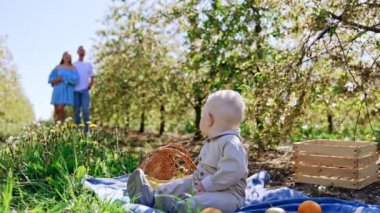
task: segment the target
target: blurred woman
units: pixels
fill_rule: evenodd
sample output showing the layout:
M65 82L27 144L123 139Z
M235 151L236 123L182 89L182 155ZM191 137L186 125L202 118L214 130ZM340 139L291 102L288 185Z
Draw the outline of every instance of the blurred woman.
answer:
M60 64L55 68L50 73L48 82L53 86L53 92L51 102L54 106L54 120L63 122L65 119L65 115L64 106L74 106L74 88L76 84L77 84L79 80L79 76L75 68L72 64L71 56L68 52L64 52Z

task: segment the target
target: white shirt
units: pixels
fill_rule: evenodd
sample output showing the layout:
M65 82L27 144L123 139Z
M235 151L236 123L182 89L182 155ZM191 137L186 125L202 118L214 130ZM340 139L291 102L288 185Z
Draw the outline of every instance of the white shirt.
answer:
M94 76L95 76L92 65L88 62L76 61L74 64L75 67L79 75L79 82L75 87L75 91L79 91L83 90L88 89L90 82L91 77Z

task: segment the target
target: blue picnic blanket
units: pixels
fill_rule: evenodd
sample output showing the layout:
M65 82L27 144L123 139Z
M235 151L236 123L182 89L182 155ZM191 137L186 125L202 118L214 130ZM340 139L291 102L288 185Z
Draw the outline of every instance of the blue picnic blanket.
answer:
M248 183L246 191L246 205L235 212L265 213L265 210L271 207L281 207L288 213L297 213L298 208L301 203L307 200L312 200L318 203L321 207L324 213L346 213L350 212L361 213L380 213L380 205L369 205L359 201L347 201L339 199L327 197L308 197L303 193L286 187L272 190L265 189L265 185L270 181L270 176L268 172L264 171L255 174L248 178L247 183Z
M253 175L247 179L246 199L245 206L235 211L238 212L265 213L265 210L271 207L280 207L286 210L287 213L297 213L298 206L305 200L312 200L320 204L324 213L345 213L349 212L362 213L380 213L380 205L369 205L359 201L347 201L339 199L326 197L307 197L304 193L284 187L279 189L269 190L264 187L270 180L270 174L264 170ZM101 200L109 202L120 202L126 210L139 213L160 212L149 207L137 204L131 204L127 192L126 193L127 185L128 175L124 175L116 178L87 178L83 180L83 185L94 192Z

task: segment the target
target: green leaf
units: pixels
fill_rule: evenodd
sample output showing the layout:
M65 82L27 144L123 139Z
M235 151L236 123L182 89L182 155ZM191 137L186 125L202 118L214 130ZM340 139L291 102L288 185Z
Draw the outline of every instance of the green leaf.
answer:
M76 179L79 183L85 176L87 171L86 167L82 165L82 166L77 167L76 171L75 172Z
M48 209L48 213L57 213L61 212L70 206L69 205L69 204L65 202L61 202L55 205L49 210Z
M325 20L329 17L329 13L326 9L322 9L319 14L319 17L324 20Z

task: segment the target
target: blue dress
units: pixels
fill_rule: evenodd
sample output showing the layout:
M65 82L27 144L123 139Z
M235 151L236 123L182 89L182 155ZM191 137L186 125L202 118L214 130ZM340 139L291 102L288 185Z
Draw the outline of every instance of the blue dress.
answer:
M74 89L75 85L79 82L79 76L75 68L60 67L60 66L51 71L48 82L52 85L53 89L52 99L51 100L51 104L56 105L69 105L73 106L74 104ZM57 77L62 77L62 81L54 86L53 83L52 83L54 79L59 78Z

